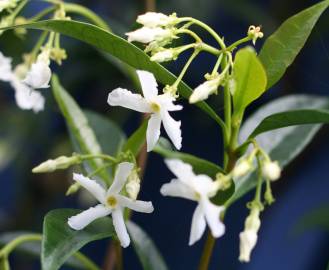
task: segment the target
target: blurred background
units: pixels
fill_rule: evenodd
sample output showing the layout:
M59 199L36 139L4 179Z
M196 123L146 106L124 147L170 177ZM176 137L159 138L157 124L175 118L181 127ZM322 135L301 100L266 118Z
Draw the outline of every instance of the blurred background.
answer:
M228 231L217 242L210 269L251 270L326 270L329 258L329 172L329 127L323 127L302 155L287 167L281 180L273 185L276 202L263 213L259 239L249 264L242 264L238 262L239 246L239 232L243 230L244 221L248 213L245 205L252 197L252 193L246 196L228 210L225 222ZM18 109L14 101L14 92L6 83L0 82L0 184L1 188L0 203L0 232L21 230L41 232L43 216L49 211L56 208L85 208L86 200L82 195L66 197L65 192L71 181L71 171L63 171L50 174L33 175L30 170L42 161L62 155L69 155L73 151L64 121L50 90L42 90L46 98L45 111L36 114ZM133 220L140 225L154 240L170 268L174 270L196 269L205 238L190 248L187 244L194 204L185 200L161 197L159 191L162 184L169 181L172 177L159 155L150 153L140 198L153 201L156 211L151 215L134 215ZM63 85L78 102L80 106L101 113L114 120L129 135L137 128L140 121L140 114L119 108L110 108L106 102L109 91L119 86L132 89L132 83L105 57L91 47L68 38L63 38L63 45L69 57L60 68L54 65L53 69L59 76ZM176 11L179 16L193 16L207 23L223 36L228 44L244 36L250 24L261 25L265 36L270 35L285 19L318 1L304 0L256 0L252 1L230 0L156 0L156 10L168 14ZM250 114L261 105L280 96L301 93L329 96L329 12L325 12L302 51L279 84L266 93L247 113ZM221 162L221 137L219 128L202 111L183 102L184 110L175 114L175 119L181 119L183 132L183 151L217 162ZM92 9L109 23L115 33L121 35L135 27L136 16L144 11L153 2L138 0L111 0L107 1L74 1ZM19 39L11 33L5 33L0 38L0 49L5 55L14 57L14 63L20 62L22 53L31 50L39 32L30 31L26 40ZM211 69L214 59L203 53L192 66L185 80L193 89L203 80L203 75ZM105 240L90 244L82 250L101 265L109 241ZM16 253L11 256L12 269L40 269L39 262ZM124 251L126 269L136 270L141 269L131 247ZM43 3L36 1L28 6L24 14L34 14L42 8ZM177 75L185 61L184 57L167 67ZM220 98L212 97L211 104L221 113L222 107ZM315 211L322 211L321 218L306 219ZM258 41L257 48L261 47L262 41Z

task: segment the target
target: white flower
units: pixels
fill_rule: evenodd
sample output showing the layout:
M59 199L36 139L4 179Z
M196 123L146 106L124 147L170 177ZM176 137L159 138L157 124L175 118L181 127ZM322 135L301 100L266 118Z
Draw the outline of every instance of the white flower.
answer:
M253 250L257 242L257 238L258 238L257 234L258 233L253 230L246 230L242 232L241 232L239 236L240 238L240 253L239 260L242 262L249 262L250 260L251 251Z
M109 105L114 106L120 106L140 112L145 113L150 113L151 115L148 124L146 137L147 145L147 151L151 151L155 146L160 136L161 122L169 137L177 149L181 148L182 139L180 125L181 127L181 121L175 121L168 112L181 110L182 106L172 104L176 100L169 94L164 94L158 95L157 83L152 73L145 71L137 71L142 88L144 98L139 94L134 94L126 89L118 88L109 93L108 100Z
M193 92L189 99L189 102L192 103L196 103L201 101L207 99L209 95L216 93L219 86L221 82L223 77L220 75L219 75L214 78L203 83L196 88Z
M5 9L11 8L15 8L17 4L17 2L20 0L0 0L0 12L1 12Z
M191 165L185 163L179 160L166 160L165 162L170 170L174 173L177 179L174 179L169 183L163 185L160 191L162 195L169 196L180 197L198 202L198 204L193 215L189 244L192 245L202 237L206 227L207 222L213 236L217 238L223 235L225 231L225 226L220 220L220 214L225 208L214 204L208 199L216 195L219 186L209 177L205 175L195 175L192 169Z
M277 161L274 162L270 161L266 161L263 166L262 168L264 177L270 180L274 181L279 179L281 175L281 169Z
M166 49L155 53L150 59L152 61L159 62L163 62L170 61L176 58L176 55L173 49Z
M51 77L51 70L49 67L50 62L49 57L50 52L49 50L45 50L41 53L40 53L35 63L33 63L25 78L23 82L29 86L35 89L40 88L48 88Z
M142 15L139 15L136 21L141 24L147 27L152 28L160 26L165 27L169 25L173 24L177 21L177 17L174 15L168 16L164 14L160 13L152 12L148 12Z
M160 28L160 27L151 28L147 27L143 27L131 32L125 34L128 36L128 42L136 41L138 42L145 43L149 43L153 41L160 41L158 42L168 39L172 39L173 34L172 30Z
M252 166L248 160L244 159L239 162L238 163L234 168L232 172L233 176L233 177L238 178L243 176L247 174L252 170Z
M24 110L32 110L36 113L43 110L44 108L45 100L41 93L35 90L23 83L17 78L15 77L11 82L12 87L15 89L15 96L16 102L18 106L19 107Z
M120 193L130 173L134 166L132 163L124 162L119 164L115 176L115 178L110 188L106 190L96 182L80 174L74 174L73 179L86 189L101 203L68 219L68 225L75 230L82 230L93 221L97 219L111 214L112 216L113 224L118 237L123 247L127 247L130 243L130 239L124 222L123 211L125 207L135 211L146 213L151 213L154 209L152 203L138 200L133 200L120 194Z
M12 59L8 57L5 57L0 51L0 80L4 81L8 81L12 80L13 76L14 76L13 73L11 63Z

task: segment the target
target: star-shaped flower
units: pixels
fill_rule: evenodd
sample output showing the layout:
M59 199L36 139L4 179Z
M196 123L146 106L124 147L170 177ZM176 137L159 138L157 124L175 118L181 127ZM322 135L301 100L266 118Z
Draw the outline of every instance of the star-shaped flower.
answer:
M151 116L148 122L147 133L147 151L151 151L156 144L160 136L161 122L169 137L177 149L181 148L182 139L180 125L181 127L181 121L175 121L168 112L181 110L182 106L178 105L174 105L175 98L169 94L164 94L158 95L157 83L152 73L145 71L137 71L138 76L141 84L144 97L139 94L134 94L126 89L118 88L111 92L108 97L108 103L112 106L120 106L140 112L145 113L150 113Z
M152 203L138 200L133 200L120 194L123 187L134 166L132 163L124 162L118 165L114 180L110 188L106 190L95 181L88 178L80 174L74 174L73 179L90 192L99 202L99 204L84 211L79 214L68 219L68 224L72 229L81 230L91 223L93 221L97 219L112 214L113 224L118 237L123 247L127 247L130 243L130 239L124 222L123 211L125 207L135 211L146 213L151 213L154 209Z
M206 228L206 223L208 223L213 236L217 238L221 236L225 233L225 226L220 220L220 214L225 208L214 204L208 199L216 195L219 187L217 183L212 180L208 175L195 175L192 169L191 165L185 163L179 160L172 160L165 160L166 164L170 170L174 173L177 179L174 179L169 183L163 185L160 191L162 195L167 196L179 197L194 201L196 201L198 204L193 215L189 243L189 245L192 245L201 238Z

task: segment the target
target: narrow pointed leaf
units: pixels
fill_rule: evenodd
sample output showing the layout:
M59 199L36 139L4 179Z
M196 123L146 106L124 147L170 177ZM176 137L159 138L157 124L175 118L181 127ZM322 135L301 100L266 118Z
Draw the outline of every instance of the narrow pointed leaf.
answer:
M296 158L305 148L316 134L322 124L310 124L306 125L292 126L279 129L263 134L259 134L256 139L258 143L270 156L272 160L277 160L282 168L286 166ZM329 99L325 97L306 95L291 95L273 101L263 106L256 112L243 124L240 135L240 142L244 142L252 132L266 116L288 110L303 110L308 109L329 110ZM254 173L247 176L235 180L235 193L230 200L230 204L234 202L256 186L256 174Z
M329 110L317 110L306 109L302 110L287 111L275 114L269 116L262 120L262 121L256 128L249 137L252 138L262 133L290 126L298 125L313 124L329 123Z
M161 65L151 61L149 56L137 47L118 36L93 25L72 20L47 20L33 23L5 28L7 30L15 28L23 28L45 30L53 31L82 41L94 46L98 49L110 54L129 65L137 69L146 70L153 73L157 80L165 85L169 85L173 84L177 77ZM217 122L221 122L220 118L206 102L199 102L197 105ZM178 90L183 97L187 98L191 95L192 89L183 82L180 82Z
M140 261L142 265L144 270L168 270L166 264L159 251L150 237L136 224L131 221L127 222L127 228L132 241L132 244Z
M266 89L267 80L265 71L255 52L252 48L248 47L238 51L235 58L234 65L234 76L236 83L236 88L233 94L234 114L240 116L248 105L256 99L261 96Z
M267 88L269 88L275 84L282 77L286 70L292 63L306 42L313 28L321 15L329 6L329 1L327 0L318 3L289 18L268 38L266 40L260 52L259 57L265 68L267 74L268 80Z
M71 135L75 144L76 151L83 154L101 154L102 150L96 137L94 132L90 126L88 120L79 106L66 90L61 86L57 76L53 76L52 81L52 88L54 96L64 117L65 117L66 123L70 131ZM103 161L99 159L93 159L85 163L87 171L91 172L104 165ZM103 181L108 182L110 181L110 174L104 170L99 173Z
M57 209L49 212L44 219L43 230L42 253L41 255L42 269L47 270L58 270L68 259L71 256L81 248L90 242L110 237L116 234L115 233L111 219L107 217L97 219L89 225L83 230L77 231L70 228L67 224L68 218L79 213L79 210L69 209Z

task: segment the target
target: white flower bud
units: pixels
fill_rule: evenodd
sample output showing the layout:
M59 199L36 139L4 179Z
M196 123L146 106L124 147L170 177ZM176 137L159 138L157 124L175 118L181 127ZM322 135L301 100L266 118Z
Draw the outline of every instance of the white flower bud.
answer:
M241 161L234 167L234 168L232 172L233 176L233 177L238 178L243 176L247 174L252 170L252 166L251 166L250 162L249 162L245 159Z
M156 53L150 58L152 62L153 61L158 62L163 62L170 61L176 58L176 55L173 49L167 49L160 51Z
M164 27L175 24L177 20L177 18L175 14L174 14L170 16L165 15L165 14L153 12L148 12L142 15L139 15L136 21L140 24L144 25L144 26L152 28L161 26Z
M280 178L281 174L281 169L277 161L274 162L270 161L266 161L263 166L262 171L263 169L263 176L268 179L272 181L278 180Z
M257 237L258 239L257 233L253 230L246 230L242 232L241 232L239 236L240 238L240 253L239 260L242 262L249 262L250 260L250 255L257 242Z
M59 169L65 169L73 165L78 164L82 161L81 160L79 156L65 157L67 156L63 156L59 157L54 160L48 160L42 163L38 166L33 169L32 172L35 173L39 173L52 172Z
M149 43L153 41L160 41L158 42L168 39L172 39L173 34L172 30L160 28L161 27L152 28L146 27L142 27L132 32L126 33L129 42L135 41L143 43Z
M264 34L261 31L261 27L259 26L255 27L257 26L251 25L248 30L248 36L252 38L253 44L255 45L257 39L259 38L263 38Z
M0 51L0 80L5 81L9 81L12 79L13 75L11 64L12 59L8 57L5 57Z
M15 8L17 4L17 2L20 0L0 0L0 11L1 13L4 9Z
M128 195L131 199L136 200L138 195L140 191L140 179L138 173L136 169L133 169L128 178L127 183L125 187L126 191Z
M214 78L203 83L196 88L193 92L189 99L189 102L192 103L196 103L201 101L207 99L209 95L216 93L219 86L222 81L223 77L220 75L219 75Z

